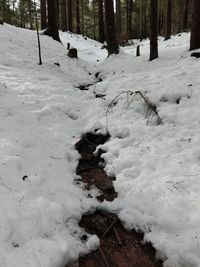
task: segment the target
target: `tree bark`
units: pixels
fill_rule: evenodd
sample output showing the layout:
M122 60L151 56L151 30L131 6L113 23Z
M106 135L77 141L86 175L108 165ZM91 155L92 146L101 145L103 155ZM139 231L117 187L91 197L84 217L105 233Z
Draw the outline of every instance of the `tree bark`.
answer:
M83 37L84 35L85 30L85 26L84 11L84 2L83 1L85 0L81 0L81 23L82 21L81 26L81 30Z
M98 20L99 28L99 42L104 43L105 39L104 32L104 20L103 5L103 0L98 0L98 5L99 21Z
M67 0L67 4L68 14L67 19L68 17L68 30L71 32L73 32L72 23L72 0Z
M61 29L63 32L67 31L67 19L66 0L61 0L61 11L60 9L61 13L60 11L61 17Z
M121 32L121 0L116 0L116 30L117 36L119 36Z
M76 0L76 25L77 31L76 29L77 34L81 34L80 19L80 9L78 8L80 8L79 4L79 0Z
M115 27L115 22L114 11L113 0L104 0L105 2L105 16L106 20L107 36L107 42L108 56L112 54L118 54L119 52L119 47L116 36Z
M44 34L46 34L50 36L55 40L56 40L60 42L59 34L58 29L57 19L56 4L56 0L48 0L47 5L48 3L48 27Z
M149 60L151 61L157 58L158 58L158 47L157 34L158 36L157 29L157 13L158 1L156 0L151 0L150 5L150 56Z
M41 29L43 30L47 28L47 18L46 5L46 3L47 5L46 0L40 0L41 17Z
M131 0L127 0L127 32L130 37L132 37L132 19L133 5L133 1Z
M198 0L193 0L192 3L192 26L191 33L190 46L190 50L192 50L199 49L200 47L200 1Z
M188 14L189 4L189 0L185 0L184 7L183 17L183 21L182 26L183 30L186 30L188 26Z
M171 38L171 26L172 10L172 0L168 0L167 5L167 18L166 29L165 40L167 40Z

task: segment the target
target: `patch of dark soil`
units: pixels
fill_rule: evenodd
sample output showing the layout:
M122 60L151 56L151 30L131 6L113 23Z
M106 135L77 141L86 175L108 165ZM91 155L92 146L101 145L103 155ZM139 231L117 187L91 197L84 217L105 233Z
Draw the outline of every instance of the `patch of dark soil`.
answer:
M193 52L192 54L191 52L191 57L193 57L200 58L200 52Z
M156 261L155 250L150 244L142 244L143 237L144 236L134 231L129 231L125 230L116 215L105 211L98 210L91 214L84 215L81 220L79 224L82 227L90 234L95 234L99 237L100 241L100 247L96 250L87 255L80 258L76 265L69 265L65 267L77 266L82 267L162 267L162 262L157 260Z
M98 249L84 256L80 257L78 261L67 265L64 267L162 267L162 262L156 260L156 254L154 249L151 244L143 244L143 235L138 233L135 231L128 231L124 228L116 215L103 210L96 210L93 214L84 214L79 224L80 227L84 228L87 233L93 235L97 235L100 240L100 245ZM82 136L81 140L76 143L75 147L81 156L77 169L77 174L81 176L80 181L86 184L86 188L89 189L93 186L96 186L102 194L96 198L100 201L106 200L111 201L118 196L113 186L113 181L116 177L109 177L104 170L105 161L101 157L104 152L101 148L98 152L94 154L98 145L103 144L110 139L110 134L104 135L91 133L87 133ZM80 238L82 242L86 242L88 237L86 233Z
M81 91L85 91L90 89L88 88L94 84L91 83L89 84L81 84L77 86L74 87L77 88L81 90Z
M103 144L110 138L109 134L105 135L99 134L87 133L82 136L81 140L77 142L75 146L76 150L80 153L81 157L78 164L76 173L81 176L81 181L86 184L86 188L89 190L93 185L97 187L101 192L101 195L98 197L99 201L103 201L105 199L111 201L117 196L113 186L113 181L116 177L109 177L103 169L105 165L104 159L100 156L105 152L99 148L98 153L94 154L94 153L98 145Z

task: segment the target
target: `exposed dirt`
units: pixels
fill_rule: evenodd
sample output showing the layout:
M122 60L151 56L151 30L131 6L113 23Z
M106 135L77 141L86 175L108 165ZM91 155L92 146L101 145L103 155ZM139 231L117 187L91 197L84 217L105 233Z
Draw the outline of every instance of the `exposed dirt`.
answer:
M80 257L78 261L67 265L64 267L162 267L162 262L156 260L155 251L151 244L142 244L143 236L135 231L128 231L124 228L116 215L102 210L98 210L91 214L85 214L80 221L79 225L85 229L88 234L96 234L100 240L100 247L96 250L83 257ZM82 136L81 139L75 146L81 156L77 169L77 174L81 176L81 181L86 184L86 188L89 190L94 185L99 189L100 194L97 198L101 203L104 199L111 201L118 196L113 186L113 181L116 177L109 177L104 170L105 163L101 156L105 152L100 149L97 154L93 155L98 145L103 144L110 139L109 134L105 135L87 133ZM85 243L88 237L85 234L81 239Z
M103 169L105 167L105 163L101 156L104 152L104 151L100 149L97 154L93 155L98 145L103 144L110 138L109 134L105 135L86 133L82 138L75 146L78 151L81 155L81 158L78 165L77 170L77 174L81 176L82 182L86 184L86 189L90 189L94 185L100 190L100 194L97 198L101 201L105 200L112 201L117 195L114 189L113 183L114 177L109 177Z

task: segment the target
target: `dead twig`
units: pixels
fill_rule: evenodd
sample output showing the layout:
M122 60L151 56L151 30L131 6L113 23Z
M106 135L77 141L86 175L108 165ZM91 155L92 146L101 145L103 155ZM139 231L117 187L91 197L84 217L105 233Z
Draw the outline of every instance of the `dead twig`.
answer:
M122 243L118 234L116 227L114 227L114 231L117 241L120 246L122 245Z
M106 230L103 234L102 237L103 239L113 227L116 223L117 222L117 218L115 218L115 219Z
M105 255L105 254L101 248L100 246L99 250L102 258L106 266L106 267L110 267L110 266Z
M163 124L162 120L158 113L156 104L153 103L148 97L144 96L144 94L140 91L133 91L127 90L129 91L124 91L119 93L110 103L108 106L106 113L106 117L112 107L116 105L116 101L121 95L126 94L127 104L127 105L130 109L130 103L133 103L133 100L136 95L139 95L144 102L147 107L146 116L145 116L147 119L147 123L149 122L149 118L152 113L154 113L154 114L157 118L156 124L159 125ZM129 96L133 96L132 97L131 101L129 101Z

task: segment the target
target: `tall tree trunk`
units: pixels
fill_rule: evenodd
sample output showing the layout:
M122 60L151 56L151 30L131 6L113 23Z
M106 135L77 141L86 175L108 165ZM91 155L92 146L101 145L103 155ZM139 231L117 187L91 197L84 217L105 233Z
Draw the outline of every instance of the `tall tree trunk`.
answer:
M183 19L182 24L182 29L185 30L187 29L188 25L188 14L189 4L189 0L185 0L184 7Z
M71 32L73 32L72 23L72 0L67 0L67 4L68 14L67 19L68 17L68 30Z
M96 40L96 22L95 7L95 0L93 0L92 3L93 17L93 39Z
M41 29L43 30L47 28L47 21L46 6L46 0L40 0L41 17Z
M77 31L76 29L77 34L81 34L80 19L80 11L79 0L76 0L76 25Z
M47 4L48 6L48 27L44 34L46 34L50 36L55 40L56 40L60 42L59 34L58 30L57 17L56 6L56 0L48 0Z
M172 0L168 0L167 5L167 16L166 29L165 40L167 40L171 38L171 26L172 10Z
M56 7L57 19L57 23L59 30L60 28L60 0L56 0Z
M30 26L31 31L33 28L33 24L32 9L32 1L30 0L28 0L28 13Z
M178 32L181 32L182 30L182 21L183 15L182 17L183 11L183 0L179 0L179 27Z
M103 5L103 0L98 0L98 5L99 21L99 42L104 43L105 38L104 33L104 20Z
M122 30L121 29L121 0L116 0L116 30L117 36L119 36Z
M84 0L81 0L81 30L83 37L84 35L85 30L85 26L84 11Z
M116 36L115 27L115 22L114 11L113 0L104 0L105 2L105 16L106 20L107 36L107 42L108 56L112 54L118 54L119 52L119 47Z
M145 0L141 0L140 5L140 41L142 41L144 37L144 18L143 20L144 13L143 15L144 11L144 2L143 1Z
M158 0L151 0L150 5L150 56L149 60L151 61L157 58L158 58L158 47L157 34L158 36L157 29L157 16L158 18L157 12L158 4Z
M146 5L146 1L144 1L144 5L143 10L144 19L143 26L144 24L143 28L144 26L143 31L143 36L145 40L147 37L147 18Z
M131 0L127 0L127 32L130 37L132 36L132 19L133 5L133 1Z
M190 50L199 49L200 47L200 1L198 0L193 0L192 3L192 26L191 33L190 46Z
M60 12L61 16L61 28L63 32L67 31L67 15L66 4L66 0L61 0L61 8Z

